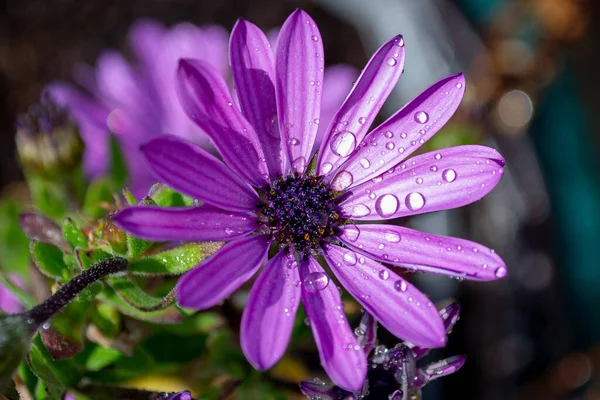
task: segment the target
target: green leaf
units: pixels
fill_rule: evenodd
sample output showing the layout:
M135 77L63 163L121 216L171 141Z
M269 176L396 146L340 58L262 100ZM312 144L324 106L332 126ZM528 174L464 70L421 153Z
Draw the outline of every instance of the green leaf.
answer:
M158 205L162 207L167 207L190 206L193 204L194 200L179 193L163 184L158 183L153 186L149 191L149 195L156 203Z
M61 400L65 391L64 387L58 386L53 385L42 381L38 381L35 391L35 396L36 400Z
M128 205L133 205L137 204L137 200L136 199L132 193L128 188L123 188L122 193Z
M174 303L174 291L173 291L163 298L158 298L148 294L129 280L128 278L118 276L109 278L109 281L111 285L122 298L131 306L141 311L149 312L161 310L165 309Z
M88 354L85 363L86 370L91 371L98 371L112 364L125 356L120 352L112 348L108 348L96 345L94 346L90 346L91 350Z
M19 223L19 215L21 210L19 206L15 201L0 201L0 264L4 270L21 272L24 276L29 264L29 240L21 230Z
M127 180L128 173L126 165L118 142L114 136L111 136L110 139L111 160L110 169L110 177L112 181L116 188L120 188L124 185Z
M105 287L98 297L105 302L116 307L124 314L139 320L152 322L169 323L179 323L182 317L180 312L175 308L169 308L158 311L148 312L140 311L126 302L112 287Z
M113 257L111 254L103 250L96 249L92 250L76 249L75 254L79 263L79 265L82 270L89 269L93 265L105 259Z
M64 237L71 246L73 248L88 248L88 243L87 239L83 233L79 229L75 224L71 218L66 218L63 223L62 229L62 233Z
M215 253L222 247L223 243L219 242L202 242L200 243L191 243L171 249L131 262L129 270L132 273L142 275L176 275L183 274L197 265L205 259Z
M45 214L54 218L62 218L66 211L66 206L69 201L67 193L64 189L63 185L38 177L28 176L27 181L30 189L31 195L34 205L40 209Z
M79 378L78 372L71 360L65 360L57 361L53 360L50 354L42 342L38 334L32 342L27 359L27 361L33 373L48 384L60 387L67 387L75 385Z
M101 205L113 202L113 191L111 183L107 178L101 178L91 182L85 195L82 208L85 215L93 219L98 219L102 217L106 214L106 208Z
M63 254L61 250L52 245L36 241L32 241L30 247L31 256L35 264L41 272L50 277L62 280L70 278L70 272L63 259Z
M112 305L104 303L100 303L90 311L90 316L91 320L98 329L106 336L110 338L115 338L120 331L120 325L121 319L118 310Z
M0 393L2 393L9 384L12 375L22 361L27 352L30 339L27 325L23 317L19 315L5 315L0 315Z

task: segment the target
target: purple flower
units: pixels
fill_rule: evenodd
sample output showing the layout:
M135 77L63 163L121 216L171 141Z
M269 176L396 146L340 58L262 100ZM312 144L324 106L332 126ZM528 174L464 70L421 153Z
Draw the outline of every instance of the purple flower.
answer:
M216 26L197 27L185 22L168 29L153 21L142 20L135 23L129 33L129 41L138 63L130 64L119 52L109 51L100 55L95 71L81 67L77 72L75 78L89 93L84 92L69 84L59 82L49 85L48 90L57 101L68 106L80 126L81 135L86 145L84 160L86 171L92 177L104 174L109 166L109 131L119 139L130 173L130 186L136 195L144 194L154 182L153 177L144 164L139 148L141 144L157 136L167 133L182 137L208 148L208 138L199 127L186 116L177 98L174 81L178 59L188 57L201 60L211 65L221 76L227 76L227 33L223 28ZM348 91L357 75L352 67L339 66L329 70L324 83L326 87L331 86L330 95L324 99L325 108L333 113L343 100L342 91Z
M14 295L1 284L0 285L0 310L1 310L9 314L14 314L19 313L23 311L23 306ZM9 279L19 287L23 287L23 282L15 275L10 275Z
M462 75L450 76L433 85L381 125L367 134L368 129L403 70L404 44L401 35L390 40L377 51L329 124L318 154L315 174L309 166L319 126L323 76L323 47L318 29L308 14L297 9L282 26L275 55L263 33L251 23L240 19L231 33L230 62L242 112L236 107L222 76L203 60L180 60L177 82L179 96L186 113L208 134L224 159L223 163L199 147L176 137L156 138L141 148L154 175L176 190L205 203L202 207L174 208L135 205L114 215L115 224L137 236L153 240L228 241L220 251L178 281L177 300L182 307L205 309L220 303L254 275L267 260L270 247L277 250L253 285L242 319L241 342L245 355L256 369L270 369L282 356L289 341L300 299L305 307L324 369L337 385L352 392L360 389L367 373L367 359L345 317L339 291L316 258L321 254L338 280L358 302L394 335L424 348L444 346L446 339L444 325L434 305L420 291L382 263L475 280L494 280L507 274L503 260L491 250L467 240L432 235L393 225L354 223L360 221L383 220L458 207L476 201L489 192L502 176L504 160L495 150L480 146L460 146L423 154L404 161L450 119L463 97L465 81Z

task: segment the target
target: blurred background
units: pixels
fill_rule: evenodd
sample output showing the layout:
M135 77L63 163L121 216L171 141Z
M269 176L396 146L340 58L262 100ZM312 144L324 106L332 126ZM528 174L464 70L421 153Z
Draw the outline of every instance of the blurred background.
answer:
M424 399L600 399L600 246L600 180L598 136L600 119L598 111L600 35L600 2L593 0L366 0L271 1L267 0L86 0L36 0L6 1L0 2L0 189L8 197L21 190L21 176L14 143L15 117L37 101L45 85L56 80L71 81L77 65L94 65L100 53L111 47L131 56L126 37L131 24L140 17L150 17L170 26L184 20L198 25L218 24L229 30L240 16L267 30L280 26L291 11L300 6L313 16L323 35L326 65L344 63L360 69L381 43L398 33L404 34L407 55L404 74L384 109L382 120L436 80L452 73L465 72L467 79L467 95L451 123L428 144L429 148L479 142L497 148L507 160L507 172L497 188L481 201L466 208L400 221L420 230L470 239L494 248L506 261L510 276L496 283L469 283L428 275L414 276L414 281L435 301L443 304L452 298L460 301L464 310L442 355L467 354L467 362L461 371L426 387Z

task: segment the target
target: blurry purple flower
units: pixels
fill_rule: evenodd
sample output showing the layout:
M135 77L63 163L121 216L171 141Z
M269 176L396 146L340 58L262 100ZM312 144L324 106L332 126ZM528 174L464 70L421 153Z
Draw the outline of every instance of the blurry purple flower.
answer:
M460 355L454 356L431 363L423 367L418 367L416 363L429 352L430 348L421 348L407 342L403 342L390 349L383 346L377 346L372 354L367 358L371 367L368 372L367 380L360 391L350 392L332 384L328 384L317 378L310 381L305 381L300 384L301 392L311 399L317 398L321 400L342 400L375 399L387 398L393 400L404 400L421 398L421 389L431 381L458 371L464 364L466 356ZM451 333L452 328L458 320L460 309L459 303L453 303L439 311L447 334ZM364 312L360 325L355 332L359 340L367 332L375 332L377 322L368 312ZM370 351L365 349L366 354L369 355Z
M9 314L14 314L19 313L23 311L23 307L16 297L1 284L0 285L0 310L1 310ZM20 287L23 287L23 283L20 278L15 275L10 275L9 278L13 283Z
M119 52L109 51L100 55L95 71L81 67L76 74L77 83L87 90L88 94L71 85L61 82L52 83L47 89L57 101L68 106L80 126L81 135L86 145L86 151L84 161L87 173L93 177L103 174L108 167L109 154L108 137L110 131L119 139L130 173L130 186L135 194L140 195L147 191L154 181L139 152L140 145L156 136L167 133L188 139L204 147L208 147L208 137L185 114L177 98L174 82L178 59L191 58L201 60L211 65L222 76L227 76L227 33L223 28L216 26L197 27L187 23L181 23L168 30L155 21L142 20L135 23L129 33L129 41L138 62L131 65ZM340 105L344 98L340 93L347 93L358 73L352 68L344 65L328 69L323 85L330 89L330 95L324 98L324 103L331 114Z
M495 280L507 274L503 261L491 250L467 240L432 235L393 225L371 224L356 225L353 220L383 220L464 206L485 196L502 177L504 160L495 150L480 146L461 146L419 155L402 162L445 124L459 105L464 92L465 78L458 74L439 81L368 135L367 131L402 72L404 59L403 37L392 38L377 51L325 131L314 175L308 165L319 126L323 76L323 47L318 29L308 14L297 9L282 26L275 55L262 31L245 20L239 20L230 35L230 61L242 112L235 106L223 77L208 64L198 60L181 60L178 71L177 89L185 112L208 134L223 157L225 164L199 147L176 137L157 138L141 147L154 175L171 187L205 203L200 207L181 208L131 207L114 215L115 224L136 236L154 240L229 241L219 252L179 279L176 300L184 307L205 309L218 304L251 278L265 261L271 244L278 249L252 287L242 320L241 341L243 352L256 369L270 369L282 356L289 341L300 299L306 310L324 369L335 383L346 390L360 390L367 372L367 358L348 324L338 290L315 258L321 253L335 276L368 312L396 336L425 348L444 346L446 339L443 322L433 304L418 290L380 262L474 280Z
M192 398L190 392L186 391L182 391L184 392L180 392L171 394L164 398L164 400L192 400Z

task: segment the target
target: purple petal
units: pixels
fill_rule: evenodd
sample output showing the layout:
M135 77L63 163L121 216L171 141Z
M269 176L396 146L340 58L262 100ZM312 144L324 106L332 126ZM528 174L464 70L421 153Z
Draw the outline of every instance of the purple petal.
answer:
M450 334L454 325L455 325L459 318L460 312L460 305L458 302L454 302L439 311L440 316L442 319L446 333L446 336ZM412 346L411 349L415 359L419 359L423 357L428 353L430 349L426 347Z
M471 203L480 199L493 189L503 174L504 160L495 150L487 147L471 145L453 147L423 154L412 158L374 179L351 189L349 197L342 203L343 215L357 219L378 220L395 218L460 207Z
M177 72L177 90L182 106L187 114L212 140L225 161L231 169L247 181L256 186L263 186L268 176L268 170L260 144L257 139L254 129L235 107L226 83L223 79L209 64L199 60L181 59Z
M280 136L277 123L277 109L274 82L274 56L267 38L260 29L248 21L240 19L232 29L230 44L230 56L232 72L242 112L255 129L259 140L263 147L267 164L272 175L282 175Z
M221 162L198 146L173 136L164 136L146 143L141 149L147 159L149 167L158 178L173 188L187 195L223 209L235 211L249 211L254 210L258 200L256 193L241 179Z
M363 311L363 314L359 323L358 329L354 331L357 336L357 340L359 344L363 349L366 355L369 355L374 346L377 339L377 321L368 311Z
M294 325L295 317L300 300L300 290L298 269L295 260L287 255L281 250L269 263L253 285L249 295L248 302L242 316L241 331L241 346L246 357L257 370L267 370L277 363L284 353L289 342Z
M329 125L353 87L353 83L357 81L360 71L351 66L343 64L338 64L325 68L324 75L323 92L320 117L320 121L314 146L317 149L319 149L324 138Z
M200 207L165 208L154 206L135 206L123 209L111 217L116 225L129 233L141 238L158 241L216 241L237 239L255 231L257 227L257 220L251 215L221 210L208 205Z
M276 52L276 90L279 127L285 153L295 172L304 172L316 137L320 114L321 99L324 65L322 40L318 28L310 16L305 12L299 9L290 15L281 28L278 38L278 44Z
M307 314L319 353L322 366L335 384L346 390L357 391L361 389L367 373L367 360L352 331L345 316L339 292L334 283L329 281L320 265L311 257L301 265L300 276L303 283L302 302ZM314 284L317 279L321 284Z
M353 153L366 134L368 130L403 71L404 59L404 42L402 36L396 36L387 42L374 54L357 81L354 87L331 122L321 146L318 165L319 173L325 175L335 173L344 160Z
M401 162L442 128L452 116L459 105L465 91L465 80L463 74L458 74L443 79L427 89L368 135L355 152L340 168L340 174L350 174L352 178L352 184L344 189L354 186L373 178Z
M430 300L416 288L380 263L357 254L354 251L337 246L330 245L325 248L325 259L340 282L361 305L395 336L421 346L432 347L441 347L445 345L446 339L444 326L437 310Z
M347 225L341 231L339 237L346 245L358 252L379 261L400 266L411 264L411 268L421 271L447 275L473 280L494 280L504 277L507 272L504 262L494 251L479 244L462 239L428 234L403 227L390 225Z
M251 236L228 243L214 255L181 277L178 282L176 290L177 301L181 306L198 310L207 309L219 303L226 298L253 276L266 258L269 245L265 235Z
M23 311L23 306L15 296L0 283L0 310L1 310L9 314L15 314ZM21 289L23 289L24 285L22 281L18 276L13 274L9 274L8 279Z
M184 392L180 392L174 393L163 399L164 400L192 400L192 398L190 392L186 391L182 391Z

